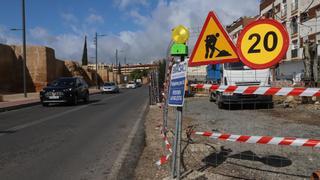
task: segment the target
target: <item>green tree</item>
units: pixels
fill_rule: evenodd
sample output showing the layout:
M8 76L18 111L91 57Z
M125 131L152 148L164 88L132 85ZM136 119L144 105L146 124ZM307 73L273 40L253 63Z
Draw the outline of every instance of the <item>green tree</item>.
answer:
M88 60L87 45L87 38L85 35L85 41L83 50L82 61L82 65L88 65Z
M133 70L130 74L131 79L135 80L136 79L141 79L143 76L148 74L149 73L145 70L142 70L137 69Z

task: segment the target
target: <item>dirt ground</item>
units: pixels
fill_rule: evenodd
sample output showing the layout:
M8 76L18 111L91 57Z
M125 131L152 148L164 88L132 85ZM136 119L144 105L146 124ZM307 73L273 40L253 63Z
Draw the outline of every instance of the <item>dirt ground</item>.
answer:
M185 179L296 179L309 179L313 171L320 170L320 149L314 149L306 147L297 147L266 145L249 144L221 141L193 135L191 139L188 140L183 132L182 155L183 153L182 166L183 173L186 174ZM313 109L313 105L300 105L294 108L284 108L281 104L277 104L273 109L268 109L264 107L252 106L244 107L244 109L237 107L232 107L229 109L218 109L214 103L209 102L207 97L195 97L186 99L183 116L183 130L186 130L188 126L192 125L195 131L215 131L234 134L245 135L289 137L294 137L320 139L320 110ZM136 179L163 179L170 176L170 167L171 157L168 163L158 167L155 163L161 156L168 152L163 151L163 143L160 133L160 126L162 122L162 109L156 106L151 107L145 123L146 131L146 146L140 159L136 172ZM174 131L174 121L175 113L174 109L170 109L169 114L169 122L168 129ZM172 142L172 133L169 133L169 141Z

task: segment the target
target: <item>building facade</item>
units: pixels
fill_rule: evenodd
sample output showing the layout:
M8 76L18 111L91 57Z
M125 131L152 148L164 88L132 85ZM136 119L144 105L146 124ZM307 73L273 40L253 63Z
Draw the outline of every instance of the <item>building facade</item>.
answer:
M314 43L318 45L320 41L320 22L318 22L320 15L320 0L260 0L260 15L269 18L274 18L285 26L289 34L290 42L289 40L290 45L286 55L283 59L279 65L277 69L277 77L284 77L288 79L293 77L298 73L303 73L304 69L304 62L303 64L304 57L303 50L306 43L310 42Z

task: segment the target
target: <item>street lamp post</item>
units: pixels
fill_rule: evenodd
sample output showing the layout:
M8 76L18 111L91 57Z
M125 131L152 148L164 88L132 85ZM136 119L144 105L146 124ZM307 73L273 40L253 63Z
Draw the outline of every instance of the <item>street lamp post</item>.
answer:
M23 28L22 26L23 36L23 59L24 57L23 64L23 82L24 96L26 99L27 95L26 78L26 59L27 61L26 52L26 25L25 8L25 0L22 0L22 24Z
M9 30L16 31L22 31L22 38L23 48L22 46L23 56L22 54L23 58L22 62L23 64L23 70L22 74L23 78L23 89L25 99L27 96L27 92L26 77L26 63L27 59L26 54L26 24L25 7L25 0L22 0L22 27L21 29L17 28L13 28Z
M96 69L95 78L97 89L101 88L99 87L98 78L98 37L107 36L104 34L98 34L96 31L95 36L95 61Z

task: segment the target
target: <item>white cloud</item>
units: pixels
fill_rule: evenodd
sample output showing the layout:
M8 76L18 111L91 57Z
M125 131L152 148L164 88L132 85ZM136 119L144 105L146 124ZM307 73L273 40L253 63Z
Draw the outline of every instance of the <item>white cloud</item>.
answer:
M182 24L190 28L191 34L189 45L191 51L198 34L209 11L214 10L223 24L228 25L241 16L248 16L258 14L259 8L259 2L256 0L232 0L224 1L202 0L176 0L170 1L160 0L150 14L144 15L141 10L131 6L140 4L147 4L147 0L121 0L115 2L122 10L126 10L129 20L135 22L141 29L137 31L132 31L128 30L113 34L103 37L99 37L99 61L110 63L114 62L116 49L121 50L119 54L119 58L122 64L124 56L127 56L127 61L131 63L142 62L149 62L153 60L165 57L167 48L171 37L171 29L177 25ZM46 29L39 27L30 30L31 37L29 42L34 39L41 43L46 42L46 45L52 47L56 50L56 57L63 59L74 59L80 61L84 40L84 34L93 35L88 37L89 58L94 56L93 36L97 29L88 22L102 23L103 19L93 10L89 10L89 14L87 19L81 21L72 14L65 13L62 17L65 22L71 31L69 33L54 35L50 34ZM0 41L8 41L7 37L2 35L0 30Z
M4 25L0 25L0 43L3 44L21 44L21 38L22 38L20 34L21 34L21 31L13 31L9 32L11 31L6 27Z
M49 32L44 28L40 27L36 27L31 29L30 28L30 33L31 37L32 37L37 40L45 41L46 45L51 43L55 41L56 41L56 37L53 36L49 34Z
M116 5L117 6L121 9L124 9L132 5L144 5L144 6L148 5L148 1L146 0L114 0L114 2Z
M92 23L90 24L97 23L104 23L104 20L102 16L92 13L93 14L91 14L87 17L85 21L88 23Z
M81 56L84 42L84 38L80 36L72 34L61 34L56 37L56 41L55 41L50 45L55 49L56 55L57 57L63 59L69 59L76 60L80 61Z
M145 25L148 21L149 20L148 17L142 15L136 10L131 10L129 14L134 20L135 23L139 25Z
M139 13L136 9L129 11L129 15L135 23L141 26L142 31L125 31L121 32L110 41L103 42L103 43L99 45L114 49L117 47L125 47L125 51L130 60L130 58L147 62L155 59L164 57L170 40L171 30L174 27L180 24L184 25L190 29L192 35L189 42L190 52L195 42L200 30L209 11L214 10L224 25L232 23L233 21L242 16L258 15L259 7L259 2L255 0L235 0L221 1L203 0L199 1L195 0L176 0L168 2L163 0L157 3L157 5L150 15L146 16ZM129 2L123 0L122 2L129 10ZM108 57L112 58L108 52L101 52L104 53L104 57ZM112 46L113 41L117 41L118 46Z
M60 14L63 20L70 23L71 21L71 23L75 23L79 21L78 20L76 16L74 14L70 13L62 13Z

